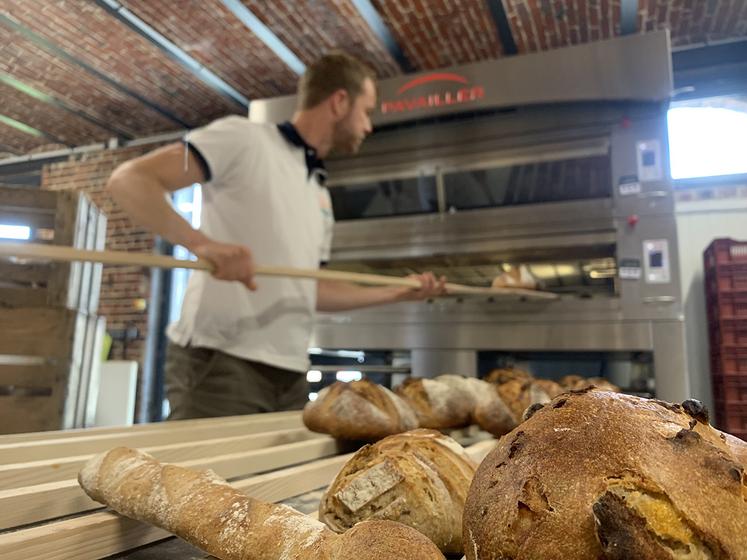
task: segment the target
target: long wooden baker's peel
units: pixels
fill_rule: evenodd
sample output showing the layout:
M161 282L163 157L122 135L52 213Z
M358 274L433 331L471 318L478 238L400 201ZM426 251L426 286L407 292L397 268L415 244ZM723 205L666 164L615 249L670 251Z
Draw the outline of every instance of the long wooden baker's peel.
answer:
M196 261L177 259L169 256L134 252L85 250L69 247L21 242L0 242L0 257L49 260L68 262L74 261L102 263L112 265L123 265L168 268L183 268L210 271L211 264L203 260ZM417 288L421 285L417 280L392 276L358 273L330 270L304 269L276 266L256 266L255 273L260 276L273 276L346 281L369 285L398 286ZM469 286L447 282L446 287L448 293L454 295L507 296L547 300L557 299L557 295L552 293L518 288L493 288Z

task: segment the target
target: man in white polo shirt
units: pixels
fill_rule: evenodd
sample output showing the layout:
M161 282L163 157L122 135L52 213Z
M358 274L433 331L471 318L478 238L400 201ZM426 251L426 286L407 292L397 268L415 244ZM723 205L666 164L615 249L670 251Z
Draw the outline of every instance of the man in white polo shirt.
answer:
M135 221L215 265L213 274L197 271L190 277L179 321L169 327L169 345L166 368L166 391L171 407L170 419L221 416L302 408L308 398L307 351L315 311L337 311L399 301L424 299L444 292L444 279L436 280L431 273L416 275L422 288L365 287L347 283L280 278L254 279L254 263L316 269L329 258L333 220L329 194L323 184L326 173L321 159L331 152L355 153L372 129L370 115L377 103L373 72L357 60L342 53L330 53L309 67L299 83L299 107L292 121L278 125L250 123L245 117L230 116L188 133L183 142L169 145L117 167L107 185L113 197ZM166 198L169 193L197 182L203 185L202 227L196 231L172 209Z

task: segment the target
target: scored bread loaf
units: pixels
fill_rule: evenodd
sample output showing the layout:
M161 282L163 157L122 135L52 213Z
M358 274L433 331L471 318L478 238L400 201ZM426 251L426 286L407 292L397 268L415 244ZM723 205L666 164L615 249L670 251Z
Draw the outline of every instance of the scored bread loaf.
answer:
M395 388L395 392L407 402L415 412L420 427L435 429L459 428L469 424L472 411L472 400L467 392L434 379L411 377Z
M526 265L519 265L501 273L500 275L494 278L491 284L492 288L511 288L538 289L538 284L537 280L531 273L529 269Z
M346 463L325 493L320 503L319 519L334 531L345 531L362 521L375 519L397 521L418 530L433 541L443 553L462 553L462 513L467 492L477 466L456 441L434 430L419 429L385 438L374 444L363 447Z
M566 375L561 378L558 382L564 389L569 390L573 390L576 383L584 381L585 378L579 375L573 374L569 374L571 375Z
M390 435L418 428L418 420L411 406L387 388L364 379L347 383L337 382L321 390L316 400L308 402L303 411L303 423L312 431L329 434L340 439L374 441Z
M574 382L570 389L578 391L579 390L583 390L589 388L594 388L601 391L620 392L620 388L602 377L591 377L589 378L583 378Z
M550 398L541 385L537 384L536 380L524 380L514 379L497 386L497 392L509 408L517 421L521 421L524 411L532 405L549 402Z
M89 496L128 517L147 522L172 532L205 551L223 560L399 560L404 557L445 560L433 543L416 530L391 521L373 521L362 523L344 534L338 535L328 529L325 525L286 506L266 503L243 495L210 470L200 472L172 465L162 464L143 452L126 448L117 448L93 458L84 466L78 477L80 485Z
M543 390L546 395L551 399L557 396L566 391L561 385L554 381L547 379L534 379L533 384Z
M476 423L475 411L481 405L489 402L495 398L495 386L475 377L468 377L450 374L443 374L434 378L435 380L446 384L454 391L461 392L462 396L469 404L470 412L470 423Z
M480 403L475 410L475 420L478 426L482 429L497 437L502 436L514 429L520 421L505 402L498 392L498 385L491 385L492 389L492 397L485 401Z
M532 374L522 369L514 367L509 367L503 368L494 369L487 374L484 381L491 383L502 384L512 380L524 380L524 381L533 379Z
M480 464L468 494L464 517L464 542L467 560L570 558L577 560L615 559L744 560L747 556L747 479L743 461L735 451L744 449L743 442L725 436L707 424L707 416L691 401L678 405L616 393L591 390L560 395L499 441L496 449Z

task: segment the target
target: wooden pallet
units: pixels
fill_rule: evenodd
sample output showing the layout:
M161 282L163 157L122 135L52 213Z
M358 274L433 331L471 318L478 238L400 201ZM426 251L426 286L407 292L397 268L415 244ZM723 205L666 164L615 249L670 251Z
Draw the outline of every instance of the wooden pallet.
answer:
M96 316L103 265L90 263L30 262L19 259L0 259L0 322L3 326L3 336L0 340L0 433L51 430L90 425L94 421L98 384L97 376L100 342L104 333L104 320ZM31 227L31 240L37 243L89 249L103 249L105 241L107 220L85 195L68 191L55 192L24 188L0 187L0 223Z
M87 426L95 419L95 403L98 392L98 368L101 357L99 353L105 330L105 318L61 308L39 308L0 309L0 323L4 326L0 340L0 433L15 433L31 430L38 431Z
M0 558L7 560L98 559L122 553L169 538L169 533L152 526L128 519L106 510L88 498L79 487L75 475L80 465L93 454L120 445L143 448L162 460L197 469L211 468L245 493L262 500L280 502L327 486L352 454L340 454L338 444L332 438L309 431L302 426L300 411L143 425L127 428L108 428L0 437ZM487 440L468 447L468 453L479 462L495 445L494 440Z
M105 246L107 220L103 213L82 193L67 191L56 192L24 188L0 187L0 223L11 225L25 225L31 227L31 242L93 250L102 250ZM20 260L2 260L0 264L0 307L7 308L42 307L65 308L89 314L95 313L98 307L103 265L97 263L31 262Z

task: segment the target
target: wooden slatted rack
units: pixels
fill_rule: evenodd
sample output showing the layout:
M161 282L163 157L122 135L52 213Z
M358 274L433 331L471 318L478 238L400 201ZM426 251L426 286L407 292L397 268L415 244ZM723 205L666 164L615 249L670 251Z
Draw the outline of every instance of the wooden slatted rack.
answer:
M267 414L137 425L132 427L104 428L0 436L0 558L7 560L100 559L158 542L170 536L166 531L112 513L88 498L78 485L76 478L81 465L94 454L122 445L143 449L163 461L197 469L211 468L246 494L266 501L279 502L326 487L351 455L341 453L338 443L330 437L311 432L303 426L300 412L280 412ZM468 447L468 453L479 462L494 445L494 440L485 440Z

